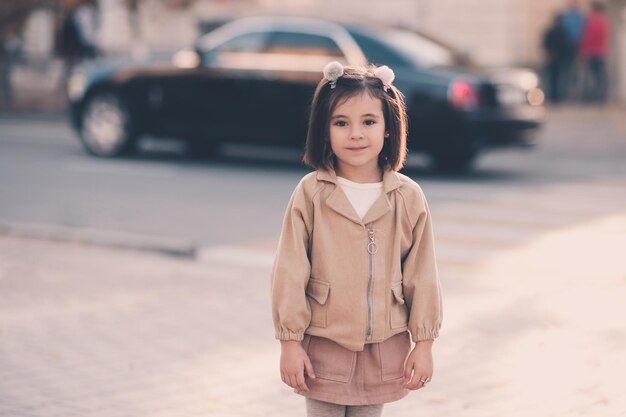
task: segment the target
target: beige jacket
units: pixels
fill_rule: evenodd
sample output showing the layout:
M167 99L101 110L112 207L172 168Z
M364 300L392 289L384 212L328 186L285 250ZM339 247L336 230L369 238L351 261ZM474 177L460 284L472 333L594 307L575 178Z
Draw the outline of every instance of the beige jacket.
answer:
M328 338L353 351L363 350L365 343L381 342L393 335L408 329L414 341L437 338L442 321L442 297L435 257L434 242L430 213L424 194L418 184L403 174L387 169L383 175L383 192L361 220L337 181L335 170L318 170L304 176L294 190L287 207L271 275L271 301L276 340L302 340L305 333Z

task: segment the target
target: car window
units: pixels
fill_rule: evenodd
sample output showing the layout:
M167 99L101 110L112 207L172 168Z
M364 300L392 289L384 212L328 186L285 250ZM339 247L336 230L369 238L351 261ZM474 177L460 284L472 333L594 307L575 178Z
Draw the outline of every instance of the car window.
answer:
M387 65L393 67L405 67L410 66L410 61L406 59L395 51L391 49L386 45L381 43L369 36L358 32L350 32L351 35L358 45L369 62L376 65Z
M253 32L237 36L212 49L203 56L203 64L210 67L219 68L260 71L289 71L294 73L313 72L318 76L320 69L331 60L337 60L343 63L348 63L337 44L329 37L295 32L279 31L273 32L267 31L265 32Z
M386 30L381 33L381 40L404 55L411 60L421 66L431 67L440 66L453 66L455 63L455 56L453 51L431 40L406 30Z
M261 52L266 47L269 36L269 32L254 32L240 35L233 38L216 47L212 51L217 53L232 52Z
M292 32L274 32L271 38L266 52L276 54L304 55L305 56L324 56L330 58L342 58L343 54L338 45L330 37L320 36L311 34Z
M257 67L259 59L258 56L266 48L269 37L269 32L251 32L236 36L208 51L203 53L203 64L210 67L240 69L253 69Z

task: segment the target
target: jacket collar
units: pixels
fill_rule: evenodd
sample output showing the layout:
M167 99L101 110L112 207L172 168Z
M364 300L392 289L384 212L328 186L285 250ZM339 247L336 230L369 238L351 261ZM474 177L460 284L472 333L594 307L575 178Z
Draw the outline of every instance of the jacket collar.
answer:
M365 215L363 219L359 217L351 203L343 191L343 190L338 184L335 169L331 168L327 170L321 169L317 171L316 177L318 181L326 181L334 184L335 186L326 201L327 205L336 212L353 221L362 225L373 222L384 215L392 209L392 206L387 193L401 186L401 181L396 171L387 168L383 173L383 192L373 204Z
M390 169L386 169L383 173L383 191L387 193L401 186L401 181L396 171ZM318 181L326 181L337 185L337 178L335 170L331 168L327 170L321 169L317 171L316 177Z

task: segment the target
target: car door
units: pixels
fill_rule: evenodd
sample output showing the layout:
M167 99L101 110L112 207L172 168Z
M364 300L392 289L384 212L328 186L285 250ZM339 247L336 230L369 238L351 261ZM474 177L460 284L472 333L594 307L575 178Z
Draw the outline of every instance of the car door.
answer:
M198 124L199 130L210 136L218 135L220 140L245 142L249 135L255 131L251 120L256 86L257 69L270 35L265 31L251 31L237 34L210 50L201 52L202 65L199 69L202 75L198 87L205 99L196 110L199 117Z
M140 108L145 110L141 117L146 127L146 133L162 136L170 136L186 138L200 136L204 134L201 130L200 121L207 122L204 117L204 110L213 100L220 101L215 94L208 99L207 90L214 92L215 88L207 87L207 80L215 77L208 74L201 68L163 68L153 67L146 72L137 76L129 82L127 87L133 96L140 97L142 104ZM208 121L212 124L219 123L219 117ZM220 85L215 80L214 85Z
M301 148L305 139L311 100L316 86L323 76L322 70L326 64L334 60L347 64L348 60L335 40L329 36L292 30L273 30L267 46L262 53L255 91L255 99L251 104L251 120L257 129L256 135L250 137L250 142L275 144Z
M209 50L200 51L200 64L192 68L175 68L167 70L153 69L150 77L144 77L142 81L147 103L149 122L155 132L162 134L222 142L242 140L250 133L249 113L254 89L253 75L256 71L256 55L267 46L268 32L237 33Z

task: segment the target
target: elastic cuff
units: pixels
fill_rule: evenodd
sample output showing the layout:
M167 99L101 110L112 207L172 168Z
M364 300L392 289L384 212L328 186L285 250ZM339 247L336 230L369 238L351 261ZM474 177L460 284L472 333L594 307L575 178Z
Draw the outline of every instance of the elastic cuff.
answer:
M413 339L414 342L425 340L432 340L436 339L439 335L439 329L438 327L436 328L432 328L428 329L422 328L417 330L417 335L415 331L411 331L411 335Z
M287 330L283 331L280 331L275 333L275 338L279 340L289 340L302 341L304 337L304 331L294 332Z

